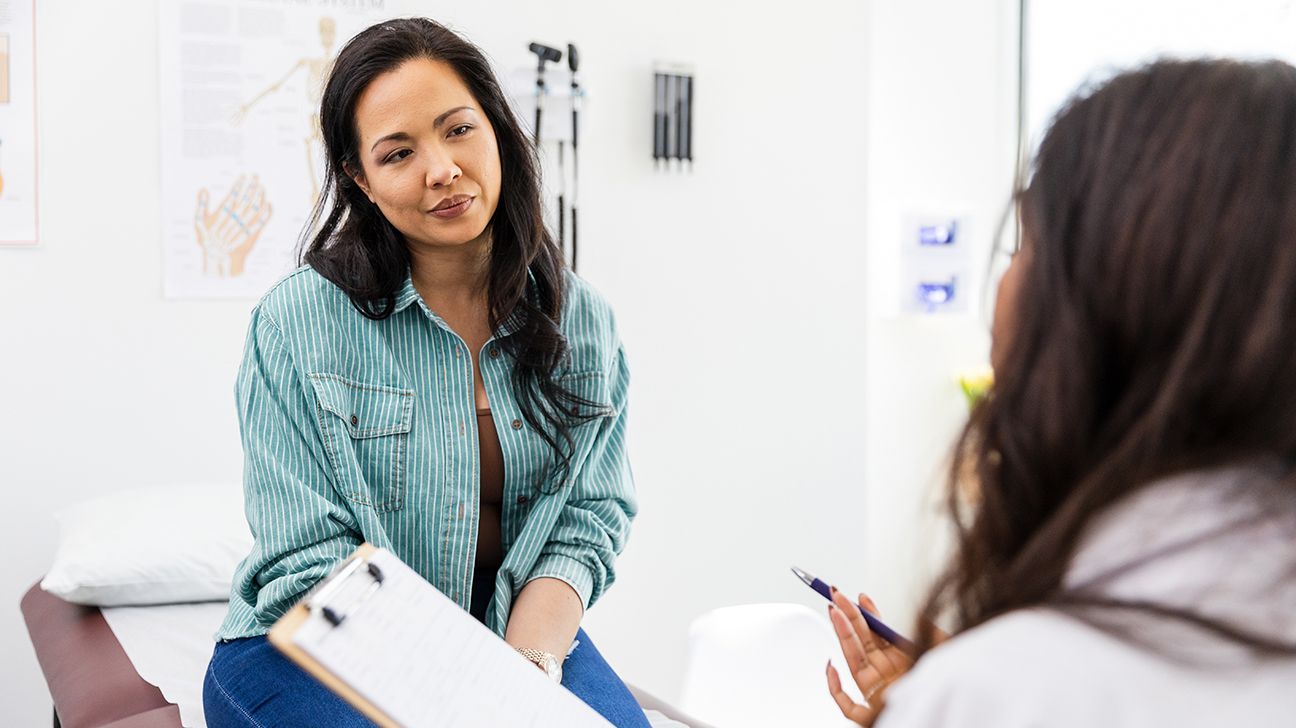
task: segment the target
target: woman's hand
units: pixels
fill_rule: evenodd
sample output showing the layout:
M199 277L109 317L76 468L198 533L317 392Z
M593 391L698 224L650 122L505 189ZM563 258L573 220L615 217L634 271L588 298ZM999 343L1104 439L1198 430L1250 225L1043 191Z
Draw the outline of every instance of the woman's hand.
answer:
M845 717L862 726L871 726L884 706L886 690L912 666L913 660L898 648L873 634L856 606L834 587L832 591L833 602L829 607L829 615L851 674L865 700L863 705L855 703L845 691L835 668L829 663L826 670L829 691ZM862 593L859 597L859 605L878 617L876 605Z

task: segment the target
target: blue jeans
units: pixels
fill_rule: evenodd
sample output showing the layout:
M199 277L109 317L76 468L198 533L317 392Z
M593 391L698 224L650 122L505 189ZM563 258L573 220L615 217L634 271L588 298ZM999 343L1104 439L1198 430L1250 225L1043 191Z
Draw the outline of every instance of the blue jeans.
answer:
M204 682L203 699L208 728L283 728L308 727L351 728L370 727L375 725L355 709L278 652L263 636L217 642ZM626 728L648 728L647 718L624 684L604 659L582 629L577 634L578 645L564 663L562 685L616 726Z

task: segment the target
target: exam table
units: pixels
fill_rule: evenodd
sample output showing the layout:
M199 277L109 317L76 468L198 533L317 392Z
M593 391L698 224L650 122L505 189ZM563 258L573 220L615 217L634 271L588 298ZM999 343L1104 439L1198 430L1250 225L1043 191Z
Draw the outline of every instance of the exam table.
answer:
M201 684L204 667L212 649L211 636L226 606L222 603L190 604L104 608L72 604L42 590L37 583L21 599L21 609L53 702L53 726L61 728L201 728ZM707 727L632 686L631 690L655 726L685 726L696 728Z

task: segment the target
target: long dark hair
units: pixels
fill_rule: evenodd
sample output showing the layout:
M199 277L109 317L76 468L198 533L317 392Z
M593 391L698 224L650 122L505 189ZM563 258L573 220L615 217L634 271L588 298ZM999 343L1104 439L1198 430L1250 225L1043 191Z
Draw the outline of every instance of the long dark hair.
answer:
M483 52L448 29L424 17L381 22L359 33L342 48L333 65L321 100L320 119L327 159L324 187L303 236L301 259L345 292L360 314L381 321L393 313L396 294L409 273L410 256L403 236L368 198L347 172L361 169L354 109L361 94L376 77L418 57L448 63L462 80L493 127L497 139L502 174L499 205L488 225L491 241L488 281L489 324L494 331L505 319L520 321L520 328L499 343L514 358L512 385L526 422L551 446L563 471L570 464L571 427L601 414L599 403L588 401L560 385L555 375L568 353L568 344L559 327L565 292L563 259L543 221L539 165L532 142L520 126Z
M1290 463L1296 449L1296 265L1296 69L1279 62L1216 61L1160 61L1112 79L1064 106L1040 145L1027 188L1017 196L1028 251L1002 360L997 363L992 393L973 413L955 446L948 480L950 509L956 525L956 554L921 610L924 619L951 618L956 632L968 629L1014 609L1050 604L1104 627L1093 615L1131 609L1183 621L1261 651L1296 652L1296 647L1206 616L1150 604L1133 605L1068 591L1062 583L1083 531L1101 510L1159 478L1198 469L1270 459ZM1276 489L1288 505L1296 498L1289 466ZM920 651L932 646L932 635L920 628ZM966 499L967 473L974 473L972 503Z

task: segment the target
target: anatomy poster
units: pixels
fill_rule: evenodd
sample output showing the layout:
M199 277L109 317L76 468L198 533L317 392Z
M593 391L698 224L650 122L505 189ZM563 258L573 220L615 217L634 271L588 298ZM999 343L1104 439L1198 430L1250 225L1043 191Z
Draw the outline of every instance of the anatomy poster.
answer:
M169 298L256 298L295 266L295 253L302 229L321 192L324 157L318 114L323 85L340 46L365 27L385 18L383 0L226 0L219 2L160 0L159 12L162 214L165 290Z
M32 245L38 241L37 198L37 140L36 133L34 0L0 0L0 245Z

